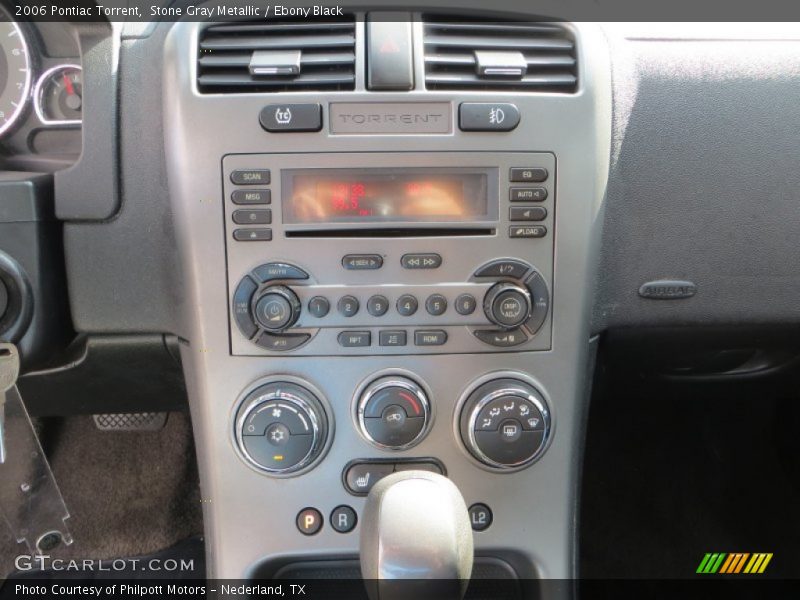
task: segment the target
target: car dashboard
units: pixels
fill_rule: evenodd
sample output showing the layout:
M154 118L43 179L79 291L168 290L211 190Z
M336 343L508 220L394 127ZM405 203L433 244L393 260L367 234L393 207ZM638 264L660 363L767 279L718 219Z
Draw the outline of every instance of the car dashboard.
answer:
M653 349L662 340L691 339L693 328L748 331L796 324L796 214L797 34L717 29L712 36L673 27L555 21L517 9L500 12L476 7L466 16L439 6L421 12L352 6L341 16L200 21L196 16L143 24L0 23L9 79L0 101L0 232L0 335L20 347L24 369L18 385L33 416L189 410L201 495L207 577L252 580L357 560L367 497L381 479L407 470L445 475L464 496L478 560L524 581L573 580L580 576L579 515L590 399L596 392L607 340L644 338L628 356L657 355L660 366L691 345ZM573 597L573 587L553 587L544 596Z

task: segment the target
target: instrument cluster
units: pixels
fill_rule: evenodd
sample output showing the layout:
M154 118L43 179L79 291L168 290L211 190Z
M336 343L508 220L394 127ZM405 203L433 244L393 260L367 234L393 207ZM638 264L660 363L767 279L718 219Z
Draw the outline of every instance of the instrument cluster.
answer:
M5 157L33 156L74 155L80 153L80 127L82 123L83 91L83 76L77 43L68 23L37 24L14 21L6 10L0 7L0 149Z

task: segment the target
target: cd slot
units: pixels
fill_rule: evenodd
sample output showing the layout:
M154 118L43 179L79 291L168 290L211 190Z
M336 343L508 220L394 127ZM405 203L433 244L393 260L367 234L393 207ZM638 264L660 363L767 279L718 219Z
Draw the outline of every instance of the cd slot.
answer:
M492 228L429 228L425 227L411 228L405 227L403 228L389 228L337 229L299 230L285 231L285 237L290 238L389 238L422 237L459 237L492 236L496 235L496 229Z

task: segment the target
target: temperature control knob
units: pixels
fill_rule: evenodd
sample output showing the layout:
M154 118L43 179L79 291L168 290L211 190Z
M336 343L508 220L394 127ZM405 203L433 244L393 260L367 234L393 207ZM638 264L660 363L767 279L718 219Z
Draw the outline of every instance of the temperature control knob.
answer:
M289 474L312 464L319 456L324 448L328 432L328 424L325 412L319 400L311 391L300 385L288 382L272 382L258 387L246 397L237 414L236 427L236 438L243 456L258 469L271 474Z
M530 318L532 306L530 292L524 287L511 283L498 283L488 290L484 299L484 311L488 319L501 328L509 330L520 326Z
M274 332L283 331L295 323L300 316L301 304L296 294L286 286L270 286L263 290L261 295L254 302L254 313L256 321L265 330Z
M531 384L512 378L504 378L490 381L478 387L467 398L462 409L459 425L462 439L466 447L475 458L488 466L498 469L511 469L525 466L536 460L545 449L550 430L550 415L543 397Z
M427 429L430 415L429 403L426 394L418 384L408 378L397 376L386 376L372 382L362 392L357 408L357 417L361 432L368 441L381 448L388 449L402 449L410 447L422 439Z

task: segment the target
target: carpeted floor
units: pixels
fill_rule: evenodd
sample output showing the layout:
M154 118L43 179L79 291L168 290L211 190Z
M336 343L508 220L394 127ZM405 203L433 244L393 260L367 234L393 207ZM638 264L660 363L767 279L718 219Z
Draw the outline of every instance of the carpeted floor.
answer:
M602 397L593 399L585 457L581 510L581 575L590 578L640 578L663 579L692 577L706 552L775 553L765 577L796 577L800 553L800 440L796 432L800 422L800 405L791 386L785 385L772 389L756 382L684 387L642 382L634 373L623 372L614 377Z
M197 472L189 413L170 413L166 426L158 432L106 432L97 430L91 416L46 419L42 422L41 437L71 516L67 523L75 541L71 546L58 548L49 554L58 558L112 558L144 555L159 551L191 536L202 534L202 516ZM25 549L15 543L5 525L0 522L0 579L12 571L14 558Z

